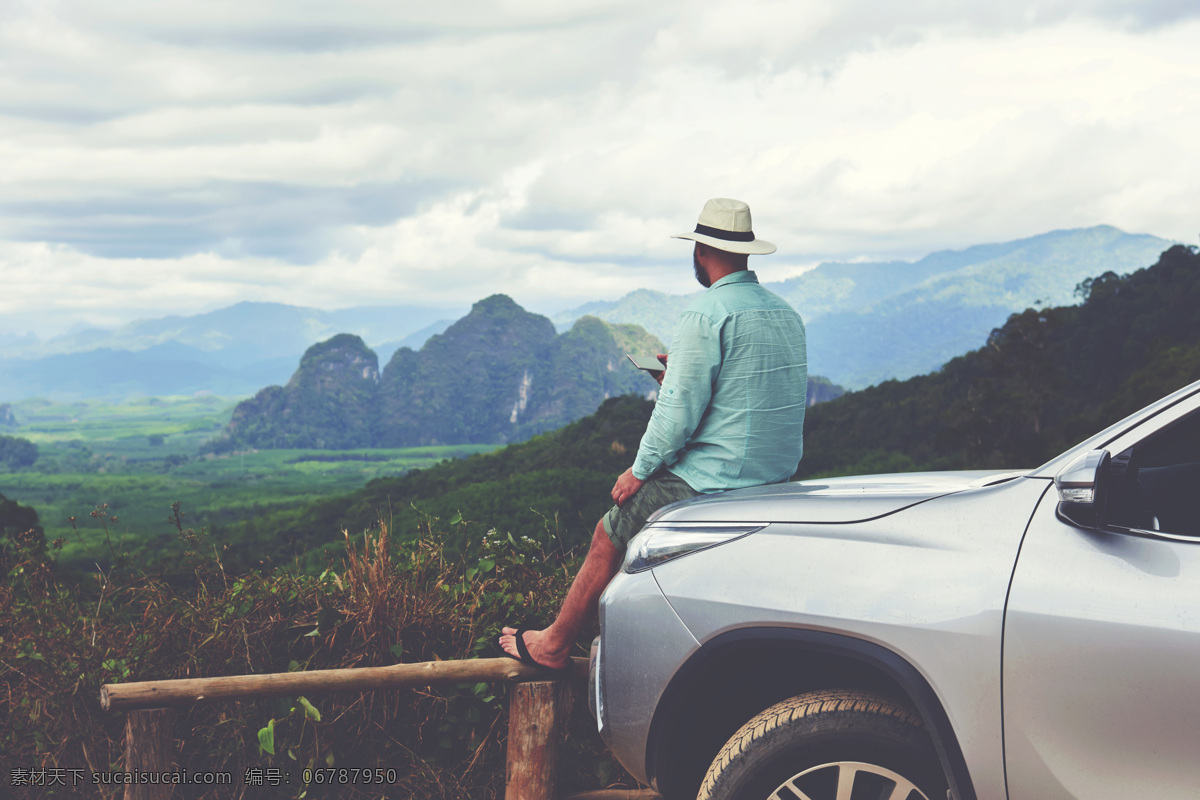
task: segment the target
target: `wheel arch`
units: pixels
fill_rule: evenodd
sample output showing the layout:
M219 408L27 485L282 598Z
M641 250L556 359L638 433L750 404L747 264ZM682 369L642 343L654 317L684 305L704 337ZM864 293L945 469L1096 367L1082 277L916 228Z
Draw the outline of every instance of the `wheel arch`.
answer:
M648 774L665 798L693 796L708 764L727 739L752 716L780 701L811 690L834 688L870 689L907 702L916 709L929 731L955 800L977 800L958 740L942 704L924 676L905 659L882 645L835 632L770 627L733 630L708 640L673 676L655 710L647 741L646 764Z

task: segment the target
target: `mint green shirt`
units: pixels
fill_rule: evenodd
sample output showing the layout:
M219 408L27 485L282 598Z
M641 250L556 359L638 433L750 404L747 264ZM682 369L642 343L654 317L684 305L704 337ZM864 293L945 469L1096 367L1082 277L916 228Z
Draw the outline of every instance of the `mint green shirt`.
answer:
M688 483L694 490L704 493L787 481L796 471L803 452L802 432L806 405L807 367L805 327L798 313L784 300L760 286L754 271L741 271L718 280L681 315L674 332L663 384L633 466L633 474L642 481L663 467Z

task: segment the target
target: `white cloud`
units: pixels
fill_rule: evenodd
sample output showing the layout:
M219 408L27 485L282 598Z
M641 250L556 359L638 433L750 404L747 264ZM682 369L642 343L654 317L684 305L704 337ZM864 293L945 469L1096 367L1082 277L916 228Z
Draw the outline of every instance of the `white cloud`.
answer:
M256 2L25 2L0 22L0 276L0 330L73 319L120 319L256 299L326 306L389 302L467 303L498 290L544 312L641 287L690 291L688 247L666 237L689 226L707 196L740 196L753 204L758 231L781 247L762 267L767 278L791 275L821 258L916 257L931 250L1101 223L1192 241L1196 233L1191 190L1200 178L1192 132L1200 126L1200 26L1193 11L1171 2L919 3L793 1L558 4L532 1L416 7L391 3L311 4Z

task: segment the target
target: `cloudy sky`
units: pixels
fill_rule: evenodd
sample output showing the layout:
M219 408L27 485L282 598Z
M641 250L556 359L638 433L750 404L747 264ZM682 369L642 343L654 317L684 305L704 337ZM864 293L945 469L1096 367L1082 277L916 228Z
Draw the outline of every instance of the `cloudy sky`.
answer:
M424 3L231 0L0 0L0 331L51 334L71 326L208 310L243 300L269 300L327 308L400 303L459 307L501 290L532 310L548 313L643 287L690 292L690 248L667 235L691 228L706 197L731 196L751 202L758 234L779 244L780 253L757 260L762 278L783 279L825 259L917 258L931 251L1103 223L1195 243L1200 175L1200 0L957 0L721 0L634 2L615 0Z

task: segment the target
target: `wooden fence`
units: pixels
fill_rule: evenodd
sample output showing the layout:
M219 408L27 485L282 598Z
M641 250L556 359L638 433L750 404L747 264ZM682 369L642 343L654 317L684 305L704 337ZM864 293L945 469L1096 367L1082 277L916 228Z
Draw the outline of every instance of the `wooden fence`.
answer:
M171 708L211 701L319 694L342 691L365 691L412 688L472 682L500 682L511 684L505 800L555 800L558 744L563 735L573 699L572 680L587 677L587 659L576 658L571 679L547 680L544 672L511 659L495 658L401 664L381 667L108 684L101 687L100 699L103 710L126 712L126 771L169 772L172 766ZM167 800L172 792L171 785L126 784L125 800ZM605 790L574 795L570 800L647 800L658 796L648 790L629 792Z

